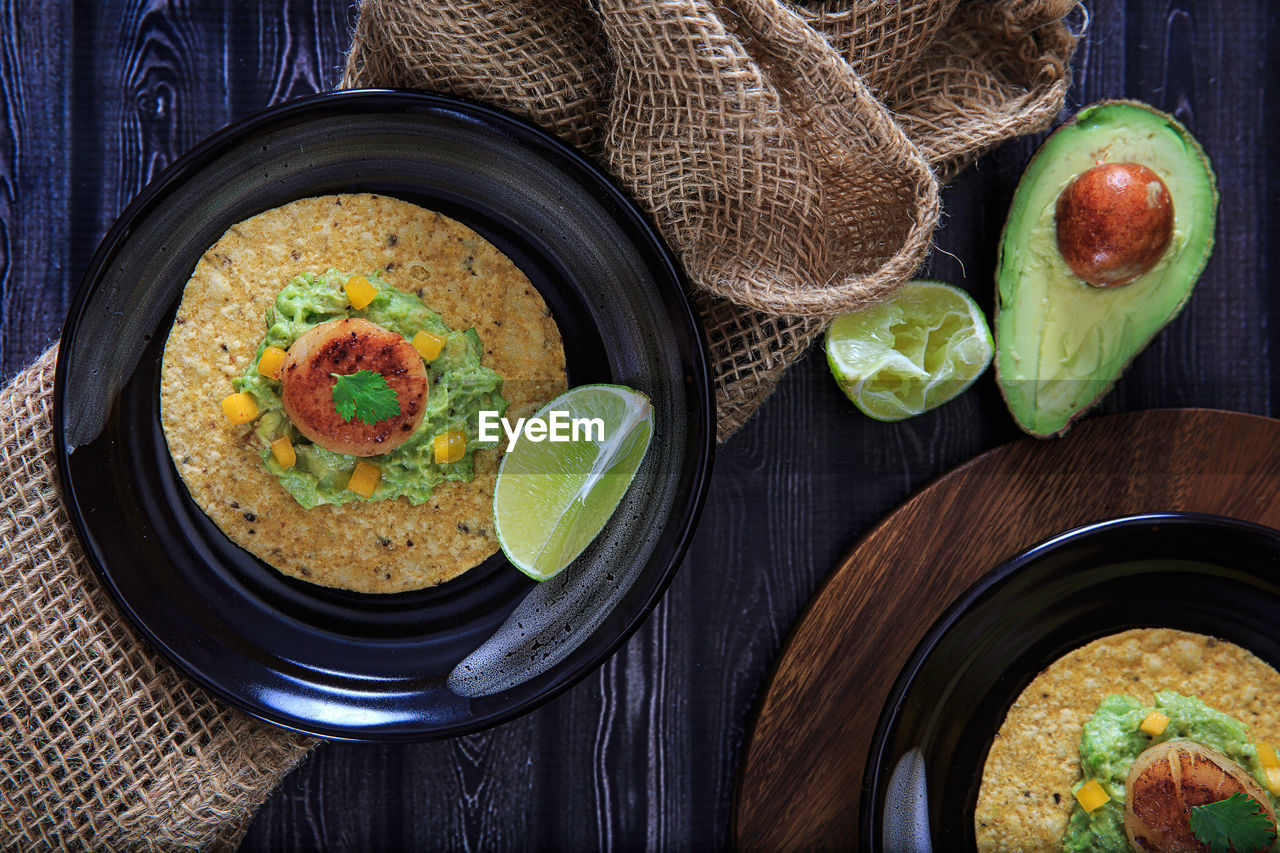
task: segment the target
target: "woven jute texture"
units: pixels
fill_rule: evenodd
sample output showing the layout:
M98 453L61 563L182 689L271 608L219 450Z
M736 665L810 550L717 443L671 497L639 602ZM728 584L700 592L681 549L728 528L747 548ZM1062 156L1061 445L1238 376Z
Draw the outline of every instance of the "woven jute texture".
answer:
M1063 105L1076 36L1064 19L1078 7L1075 0L865 0L800 4L774 0L463 0L429 4L414 0L363 0L342 85L429 88L495 104L540 123L601 161L646 209L681 260L691 279L713 359L721 440L739 428L834 315L883 299L924 261L939 214L939 183L1001 140L1045 127Z
M0 850L232 850L261 802L315 743L228 709L161 661L122 618L84 559L56 489L51 418L55 350L51 349L0 391L0 559L4 560L0 602Z

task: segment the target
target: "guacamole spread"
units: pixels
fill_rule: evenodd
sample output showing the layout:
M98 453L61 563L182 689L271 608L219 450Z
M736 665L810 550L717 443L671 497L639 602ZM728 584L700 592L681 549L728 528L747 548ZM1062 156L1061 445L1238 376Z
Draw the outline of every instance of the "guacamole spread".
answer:
M263 467L304 507L364 500L377 501L404 496L413 506L428 502L435 487L445 481L472 481L474 474L473 450L491 445L478 441L480 410L505 413L507 404L501 393L502 377L481 364L482 343L475 329L459 331L448 328L439 316L414 295L391 287L374 272L366 277L378 292L364 309L353 309L342 287L351 274L330 270L320 275L300 274L282 289L266 314L267 333L242 375L233 380L234 389L252 394L260 414L249 439L259 449ZM421 330L447 339L439 355L426 364L428 387L424 418L409 438L393 450L374 459L382 475L374 492L368 499L346 488L359 458L310 444L287 420L280 394L281 382L258 373L258 363L268 345L287 350L300 335L320 323L342 318L361 318L410 339ZM465 454L457 461L440 465L434 460L434 437L452 431L462 431L467 438ZM272 441L288 435L296 452L296 464L283 469L269 448Z
M1112 694L1103 699L1092 717L1084 724L1079 747L1082 778L1072 789L1073 795L1090 780L1097 780L1111 799L1089 813L1076 802L1063 839L1063 851L1127 851L1129 847L1124 827L1126 782L1130 767L1139 754L1154 744L1177 739L1187 740L1217 749L1239 764L1265 787L1266 778L1245 724L1236 718L1209 707L1198 699L1170 691L1158 691L1153 708L1128 695ZM1163 732L1157 736L1148 735L1138 728L1154 709L1170 719Z

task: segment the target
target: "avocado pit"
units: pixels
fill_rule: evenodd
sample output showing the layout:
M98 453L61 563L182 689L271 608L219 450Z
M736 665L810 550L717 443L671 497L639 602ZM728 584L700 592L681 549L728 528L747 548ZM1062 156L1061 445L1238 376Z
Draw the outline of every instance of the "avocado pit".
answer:
M1109 287L1125 284L1147 272L1157 264L1170 245L1173 231L1174 207L1167 186L1154 171L1138 163L1101 163L1083 172L1066 185L1058 197L1055 215L1058 247L1062 257L1074 274L1092 286Z

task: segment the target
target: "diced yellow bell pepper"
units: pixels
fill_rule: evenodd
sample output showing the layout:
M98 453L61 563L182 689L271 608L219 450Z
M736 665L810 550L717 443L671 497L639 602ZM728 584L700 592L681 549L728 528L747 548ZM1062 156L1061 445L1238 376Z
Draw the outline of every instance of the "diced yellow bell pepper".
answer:
M296 453L288 437L284 436L273 441L270 446L271 452L278 464L284 469L288 469L294 466L297 460Z
M224 398L221 404L224 414L233 425L241 425L253 420L258 414L258 407L252 395L246 392L239 392L231 394Z
M367 498L372 496L381 479L381 471L376 465L363 461L358 461L347 485L348 490Z
M412 346L416 349L424 360L430 362L439 356L447 342L447 337L428 332L420 329L415 335L411 341Z
M368 306L377 294L377 290L364 276L354 275L347 280L344 286L345 291L352 308L361 310Z
M1143 732L1154 737L1161 735L1165 730L1169 722L1169 718L1165 715L1157 711L1152 711L1143 721L1138 728Z
M1266 787L1273 796L1280 796L1280 758L1272 745L1267 742L1258 742L1257 745L1258 760L1264 772L1266 779Z
M1092 812L1110 800L1111 798L1096 780L1089 780L1076 792L1076 799L1086 812Z
M266 346L258 362L258 374L273 379L278 379L280 370L286 358L286 351L276 346Z
M1269 792L1274 796L1280 797L1280 767L1267 767L1264 771L1267 783L1266 786Z
M448 432L436 435L433 441L434 459L437 464L446 464L455 462L461 459L465 454L467 440L465 433L458 431L448 431Z

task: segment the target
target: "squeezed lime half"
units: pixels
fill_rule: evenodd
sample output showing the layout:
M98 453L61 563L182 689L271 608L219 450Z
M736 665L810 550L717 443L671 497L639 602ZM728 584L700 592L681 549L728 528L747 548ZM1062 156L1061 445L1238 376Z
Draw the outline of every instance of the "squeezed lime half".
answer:
M496 536L509 561L536 581L551 578L568 566L599 533L621 502L647 450L653 431L653 408L648 398L638 391L618 385L588 385L572 389L551 401L529 419L545 422L549 431L558 419L563 433L572 434L571 424L576 418L582 427L573 441L532 440L524 434L504 456L496 482L493 502ZM604 427L597 430L595 420Z
M916 415L949 401L966 389L988 368L993 356L993 337L985 316L971 296L961 289L937 281L911 281L903 285L892 297L865 310L835 317L826 334L826 350L829 367L846 395L865 414L880 421L897 421Z

